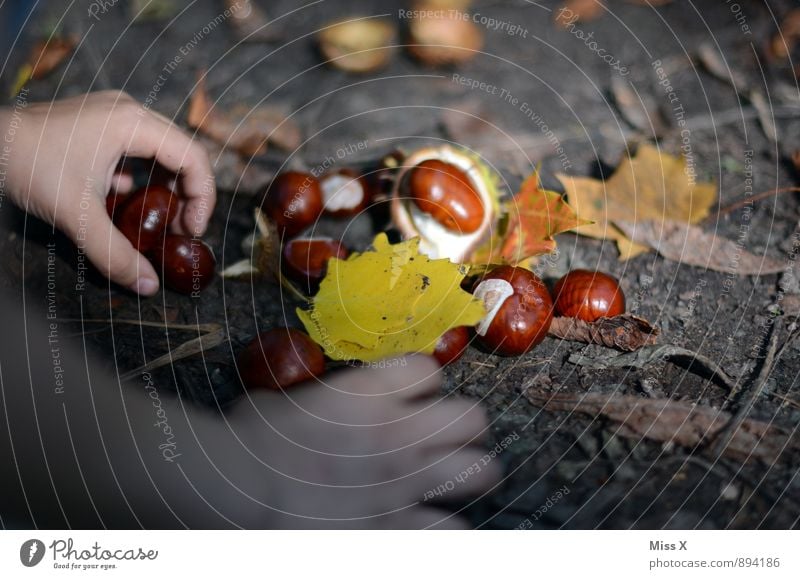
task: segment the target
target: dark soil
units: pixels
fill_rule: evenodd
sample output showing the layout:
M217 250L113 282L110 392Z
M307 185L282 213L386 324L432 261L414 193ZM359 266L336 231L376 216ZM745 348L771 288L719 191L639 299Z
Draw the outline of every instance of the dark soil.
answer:
M674 263L650 253L621 263L613 244L567 234L559 236L559 258L542 272L551 279L574 267L596 268L620 277L631 310L661 327L661 341L697 351L720 363L743 387L735 395L694 371L664 361L634 370L588 370L566 362L572 352L599 358L617 355L609 349L549 339L523 358L498 358L473 349L446 371L446 391L482 400L490 414L496 442L516 433L520 438L501 454L508 476L498 492L464 507L476 525L488 528L797 528L800 515L800 457L787 450L775 464L714 457L709 439L694 449L619 436L617 424L576 413L542 411L527 401L524 391L632 394L667 398L736 411L756 383L770 339L785 342L800 310L778 302L786 296L796 302L800 287L785 276L786 294L779 292L780 275L734 277ZM525 149L551 186L564 164L536 125L499 97L453 83L452 72L423 68L402 53L381 73L355 78L320 64L311 33L334 17L350 14L387 14L396 20L400 2L324 2L280 20L281 42L239 45L224 24L203 38L166 81L153 108L183 123L188 95L199 70L209 69L208 91L227 106L265 102L292 110L308 141L288 158L275 151L257 163L266 176L287 165L313 167L340 148L366 141L367 149L346 157L353 165L380 157L393 148L448 138L442 123L443 108L477 107L511 137L529 136ZM661 60L690 122L692 152L699 179L718 181L721 207L745 193L746 151L751 149L754 192L796 185L798 176L788 159L800 145L800 93L790 67L764 58L764 48L781 18L796 3L776 0L768 3L742 1L740 15L752 34L745 34L727 2L706 2L700 7L678 1L657 9L619 1L608 2L614 12L577 26L631 71L625 78L671 125L658 142L666 152L681 154L682 137L651 62ZM84 291L75 291L76 255L70 244L43 225L16 213L12 233L2 238L3 269L26 288L29 302L46 307L47 245L55 240L58 318L166 320L186 324L217 322L228 328L230 342L155 372L155 381L203 404L226 406L240 393L233 355L260 330L282 324L297 325L293 304L273 285L216 280L198 301L169 292L144 301L94 276ZM495 85L531 103L562 143L572 175L608 175L629 144L643 139L609 98L613 70L583 41L552 23L557 2L517 2L481 2L471 11L527 28L527 38L487 30L485 52L456 73ZM198 1L169 23L154 21L130 24L125 1L113 7L97 22L87 17L87 1L64 13L67 2L53 2L34 17L41 30L63 17L63 29L87 36L72 62L47 79L31 83L30 100L61 98L93 90L120 88L145 101L164 65L222 10L222 2ZM789 193L758 201L747 221L741 209L708 222L705 229L736 240L745 227L748 250L789 260L800 214L797 194ZM67 324L76 339L80 332L113 371L126 372L197 336L196 332L87 322ZM800 343L792 343L777 362L749 416L795 432L800 421ZM208 238L222 268L243 257L242 240L253 231L253 190L232 191L230 182L223 185ZM730 67L751 88L769 95L778 116L779 142L768 140L748 101L691 60L702 43L717 45ZM509 137L498 131L483 151L514 187L534 167L503 153ZM276 0L267 7L273 18L297 7L295 2ZM3 76L6 87L27 52L18 50ZM378 215L364 230L386 225Z

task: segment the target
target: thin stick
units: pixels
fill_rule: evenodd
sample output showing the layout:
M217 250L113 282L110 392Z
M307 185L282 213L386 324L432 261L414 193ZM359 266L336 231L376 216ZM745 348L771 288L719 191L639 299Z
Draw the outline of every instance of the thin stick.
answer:
M776 363L785 350L785 343L779 353L777 346L781 328L781 320L777 319L774 325L764 362L756 380L730 421L720 430L714 438L714 442L711 448L715 456L715 461L719 459L746 417L750 412L761 394ZM786 341L787 345L799 331L795 330Z
M175 324L167 322L158 322L138 320L122 319L92 319L70 318L59 318L53 321L65 323L92 323L115 324L124 324L149 327L165 328L173 330L199 331L208 333L220 330L223 327L218 323L213 323L190 325L192 324Z
M144 365L128 372L120 376L120 381L126 381L132 378L139 376L144 373L194 355L215 347L227 341L228 337L221 327L217 330L203 335L188 341L182 344L176 348Z
M740 200L723 207L715 214L714 219L718 218L723 215L730 213L751 203L789 192L800 192L800 187L788 187L784 188L764 191ZM703 221L708 222L711 218L710 216Z

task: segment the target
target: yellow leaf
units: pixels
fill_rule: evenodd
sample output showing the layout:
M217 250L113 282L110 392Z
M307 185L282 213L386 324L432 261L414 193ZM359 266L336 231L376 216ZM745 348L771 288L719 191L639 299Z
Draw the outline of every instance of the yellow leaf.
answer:
M432 353L440 336L453 327L475 325L484 315L483 303L459 287L468 269L446 259L432 260L419 252L419 239L415 238L396 245L390 244L385 234L378 234L373 243L373 251L353 254L346 260L332 259L328 265L328 272L311 304L311 310L298 309L297 313L309 334L324 350L327 356L336 360L373 361L392 356L415 352Z
M594 222L577 228L578 233L599 239L612 239L616 241L620 254L620 259L625 260L647 251L648 247L633 242L613 225L614 221L634 223L641 221L679 221L695 223L706 217L717 196L716 183L698 183L683 157L677 157L660 153L656 147L644 143L639 145L635 157L626 157L608 180L602 181L593 178L558 175L566 190L568 202L580 217Z

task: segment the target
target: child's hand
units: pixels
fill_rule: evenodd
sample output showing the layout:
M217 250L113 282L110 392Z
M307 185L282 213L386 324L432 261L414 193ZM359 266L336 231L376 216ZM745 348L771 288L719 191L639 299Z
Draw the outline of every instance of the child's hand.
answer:
M172 227L179 233L198 236L204 233L215 202L214 180L207 154L201 145L164 117L145 109L128 95L118 91L104 91L49 103L33 104L17 110L0 109L0 132L5 133L1 144L7 147L7 194L18 206L60 229L85 251L86 255L102 274L119 284L142 294L153 295L158 289L158 278L152 266L114 226L107 213L105 199L111 189L129 189L132 183L115 172L123 157L152 158L168 169L179 174L183 197L179 215Z

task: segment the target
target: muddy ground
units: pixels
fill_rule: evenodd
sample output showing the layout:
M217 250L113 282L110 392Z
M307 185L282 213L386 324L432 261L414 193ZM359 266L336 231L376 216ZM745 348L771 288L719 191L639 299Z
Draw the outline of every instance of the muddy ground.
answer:
M800 522L800 454L786 450L775 463L717 458L708 439L695 448L620 436L617 423L576 413L542 411L529 402L525 392L616 393L669 399L736 411L755 387L770 340L783 345L794 326L800 285L787 283L786 294L779 293L780 275L734 276L682 265L648 254L620 263L614 244L567 234L558 237L560 253L542 273L551 279L574 267L596 268L620 277L631 310L661 327L660 343L679 345L718 361L743 389L734 395L698 370L663 361L625 370L589 370L567 362L572 353L603 359L618 354L610 349L548 339L525 357L499 358L471 348L461 361L446 369L446 392L482 400L490 414L495 442L516 434L520 437L502 455L508 477L499 492L462 507L476 525L486 528L792 528ZM554 173L609 175L629 143L649 138L626 120L609 95L615 71L582 39L553 25L556 2L478 2L471 12L524 28L526 34L484 29L487 52L455 71L423 68L402 53L382 72L357 78L321 65L310 34L332 18L347 14L386 14L398 21L399 2L325 2L283 16L275 43L240 45L225 25L204 35L159 89L152 108L183 123L187 97L199 70L208 69L208 90L225 105L267 103L283 106L302 128L307 143L289 156L274 151L257 163L262 180L283 166L313 167L338 150L363 147L344 160L357 165L392 149L450 138L442 121L443 109L478 111L501 129L484 141L485 153L514 188L531 165L503 151L518 143L534 163L540 163L547 183L557 189ZM793 1L739 2L737 12L727 2L675 3L655 9L619 1L608 2L612 12L578 26L630 72L624 76L667 124L659 141L665 151L679 155L685 142L651 63L661 60L689 121L691 154L699 179L718 181L721 207L745 194L751 149L753 192L798 185L789 157L800 145L800 94L789 66L764 59L764 47ZM203 404L225 406L241 394L232 357L259 330L296 320L274 285L216 281L197 301L170 292L144 301L93 276L84 292L74 292L77 256L72 246L42 224L24 218L6 203L2 210L13 218L11 233L2 237L3 267L27 292L30 305L47 306L47 243L57 242L55 268L58 318L167 320L173 323L222 323L231 342L154 372L155 381ZM52 2L36 14L32 34L63 18L63 29L87 36L70 65L30 87L30 100L60 98L92 90L120 87L144 102L162 70L223 9L221 1L195 2L171 22L130 23L125 1L112 6L96 21L87 16L88 2ZM792 240L800 215L798 195L790 192L757 202L747 220L741 210L707 221L706 229L736 240L744 230L747 250L791 262ZM84 323L83 335L112 371L127 372L194 337L197 333L139 326ZM748 416L794 431L800 423L800 343L794 341L781 354ZM222 190L209 235L221 268L242 257L241 241L253 230L254 185L234 191L235 179L221 179ZM747 99L694 63L693 57L703 43L715 45L747 87L766 93L776 115L779 141L770 141ZM453 82L453 73L501 87L529 103L557 136L565 154L559 157L539 126L499 97ZM15 50L3 75L6 88L26 50ZM274 1L268 9L273 17L297 8L294 2ZM385 226L379 215L354 235ZM81 324L68 324L71 334L80 335Z

